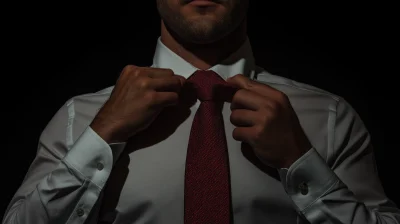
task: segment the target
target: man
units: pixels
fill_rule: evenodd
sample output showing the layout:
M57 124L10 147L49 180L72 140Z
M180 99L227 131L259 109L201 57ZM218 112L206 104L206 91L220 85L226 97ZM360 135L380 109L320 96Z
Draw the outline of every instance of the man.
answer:
M356 112L341 98L314 87L272 75L255 65L246 31L246 10L249 2L245 0L194 1L186 0L156 0L162 21L161 32L151 68L128 66L123 70L115 86L96 93L77 96L69 100L55 115L41 135L37 154L22 184L11 201L2 223L215 223L353 223L362 224L383 223L400 224L400 211L385 195L378 178L369 134Z

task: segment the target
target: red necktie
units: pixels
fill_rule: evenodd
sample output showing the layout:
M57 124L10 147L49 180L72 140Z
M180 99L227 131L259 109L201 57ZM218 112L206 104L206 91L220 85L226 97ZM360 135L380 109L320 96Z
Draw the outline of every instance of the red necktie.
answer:
M222 106L227 97L232 96L231 88L219 75L212 71L197 71L187 80L194 87L197 97L201 103L195 115L191 129L187 153L185 174L184 211L184 224L228 224L232 221L231 214L231 206L229 168L227 146L222 113Z

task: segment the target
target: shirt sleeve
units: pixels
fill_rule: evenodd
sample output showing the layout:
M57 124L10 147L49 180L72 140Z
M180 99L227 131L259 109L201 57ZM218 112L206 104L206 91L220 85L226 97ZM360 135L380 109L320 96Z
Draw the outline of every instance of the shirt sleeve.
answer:
M125 143L118 143L109 145L89 127L86 128L72 146L68 147L65 139L68 116L67 106L65 104L56 114L49 123L43 132L39 140L39 144L37 154L30 167L25 177L23 182L12 199L8 207L4 216L3 223L6 224L69 223L84 223L98 199L103 188L109 176L114 163L125 146Z
M400 224L400 211L392 201L387 198L381 185L377 170L369 134L360 118L346 101L339 101L334 114L335 124L331 137L333 144L333 153L325 162L316 149L312 149L291 165L290 169L283 169L279 171L284 188L292 200L301 217L311 223L378 224L382 223L389 224Z

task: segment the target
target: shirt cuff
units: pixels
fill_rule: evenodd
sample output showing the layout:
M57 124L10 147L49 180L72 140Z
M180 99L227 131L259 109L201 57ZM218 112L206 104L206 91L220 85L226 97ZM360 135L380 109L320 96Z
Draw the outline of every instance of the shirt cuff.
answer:
M314 148L313 148L291 165L289 169L280 169L279 172L285 190L296 206L297 212L302 212L324 194L338 179L335 173L328 166L324 160Z
M118 143L108 144L94 131L89 127L88 127L77 140L73 146L66 155L63 160L66 164L75 169L87 179L88 179L99 187L102 188L105 184L112 169L113 165L120 155L125 147L125 143Z

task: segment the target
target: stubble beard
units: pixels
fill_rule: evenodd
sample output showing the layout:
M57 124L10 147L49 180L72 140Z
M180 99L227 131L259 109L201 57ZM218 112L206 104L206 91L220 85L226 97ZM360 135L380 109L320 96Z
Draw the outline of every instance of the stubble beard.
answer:
M236 28L235 23L229 15L225 15L224 17L217 20L212 20L208 18L202 18L194 19L190 20L185 18L180 14L176 12L167 5L164 0L158 0L157 3L158 10L161 17L164 22L165 26L171 31L176 34L179 38L186 42L196 44L208 44L216 42L222 39ZM237 21L237 26L239 23Z

